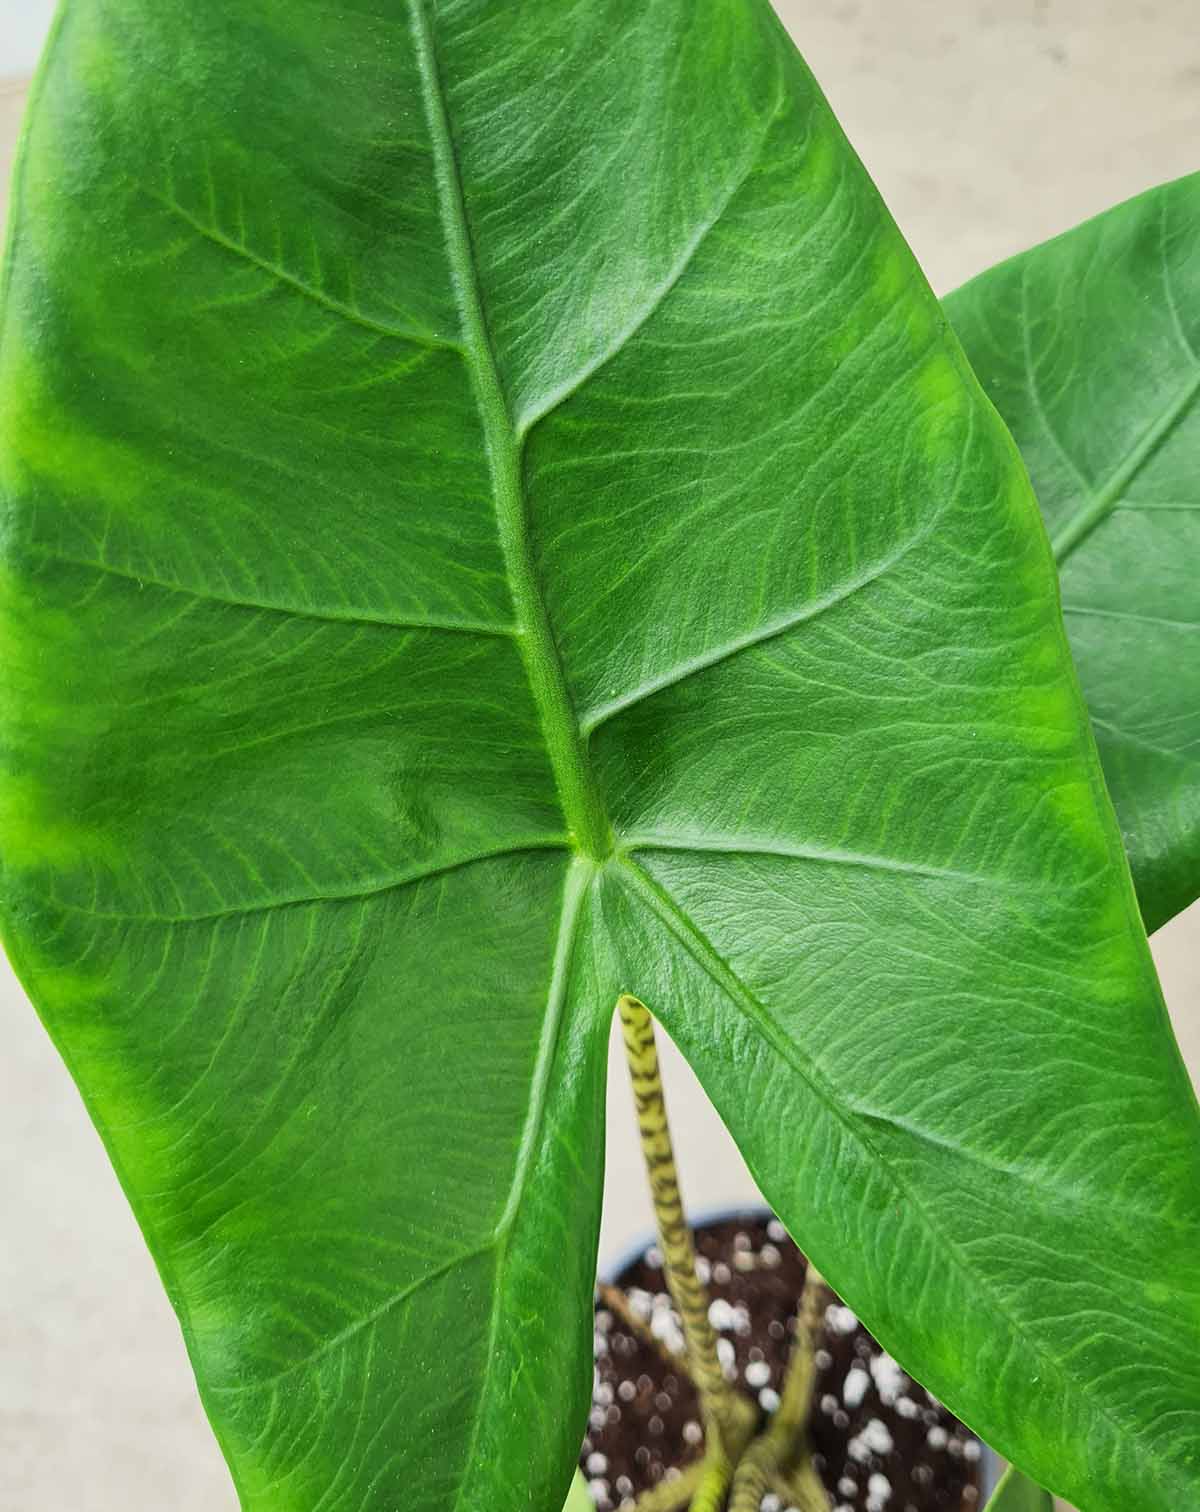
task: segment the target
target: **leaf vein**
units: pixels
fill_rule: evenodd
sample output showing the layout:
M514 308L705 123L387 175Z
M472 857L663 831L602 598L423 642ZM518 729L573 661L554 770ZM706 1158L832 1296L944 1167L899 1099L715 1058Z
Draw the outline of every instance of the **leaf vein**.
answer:
M1015 885L1003 878L995 878L954 868L909 861L904 859L832 848L787 846L760 840L746 841L737 840L701 842L687 837L648 834L623 837L624 852L651 851L698 856L709 855L730 855L750 858L769 857L812 861L927 878L984 885L1010 889Z
M341 623L401 630L424 630L508 638L516 634L515 628L481 621L464 621L434 617L406 620L356 613L294 606L215 593L211 589L191 587L136 571L117 567L107 562L69 556L37 544L23 548L61 565L94 571L144 587L150 587L208 602L258 613L269 613L322 623Z
M281 265L256 253L247 245L229 236L214 225L208 224L188 210L170 195L151 190L146 191L169 211L185 222L200 236L234 256L238 257L314 303L348 321L374 333L416 344L432 350L440 349L462 352L460 345L416 329L375 320L299 278Z
M383 895L487 861L547 850L569 850L569 839L565 836L545 836L456 859L380 882L371 886L347 891L274 898L251 904L192 914L134 914L116 911L108 912L52 899L50 905L58 911L81 914L93 919L161 925L177 925L244 917L272 911L315 904L354 901Z
M644 307L635 314L604 349L589 362L529 407L518 419L517 432L524 439L543 420L576 393L602 368L615 359L661 307L680 282L709 236L714 230L759 164L771 129L779 113L779 105L766 120L745 162L726 189L709 215L696 227L670 270L654 290Z
M342 1347L414 1295L456 1268L488 1253L496 1247L494 1238L482 1245L451 1257L393 1294L371 1312L356 1320L303 1357L270 1376L251 1381L225 1385L208 1385L207 1390L215 1394L232 1395L270 1388L302 1369L310 1368L318 1361Z
M1060 567L1103 520L1112 513L1125 491L1158 452L1187 415L1200 392L1200 371L1194 376L1143 434L1127 456L1101 488L1089 496L1052 541L1055 558Z
M799 625L812 621L843 603L884 576L929 536L940 518L936 515L881 562L876 563L865 573L837 585L815 600L811 600L798 609L776 617L742 635L689 659L591 711L583 720L581 726L586 736L617 715L669 688L784 635Z

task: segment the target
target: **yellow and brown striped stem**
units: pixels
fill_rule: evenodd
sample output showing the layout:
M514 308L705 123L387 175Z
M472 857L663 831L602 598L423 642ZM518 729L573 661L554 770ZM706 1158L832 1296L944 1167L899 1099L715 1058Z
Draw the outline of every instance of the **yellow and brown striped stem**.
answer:
M732 1477L732 1464L720 1449L716 1448L705 1456L701 1466L702 1473L695 1496L690 1505L689 1512L722 1512Z
M686 1469L676 1479L664 1480L639 1495L635 1503L635 1512L682 1512L693 1507L693 1500L704 1478L705 1462L697 1462Z
M764 1436L754 1441L738 1468L735 1485L728 1504L729 1512L739 1512L748 1507L758 1512L767 1493L774 1492L783 1506L802 1512L830 1512L830 1499L805 1447L800 1463L787 1474L769 1471L761 1462L761 1453L767 1441ZM693 1503L692 1512L698 1504Z
M810 1461L807 1434L816 1377L816 1353L820 1340L829 1289L811 1261L807 1270L798 1309L796 1334L784 1381L780 1403L766 1432L750 1446L737 1468L730 1500L730 1512L758 1512L763 1495L784 1480L789 1488L792 1503L804 1512L828 1512L830 1501Z
M709 1298L696 1273L696 1258L690 1230L684 1218L663 1092L652 1019L646 1007L635 997L624 995L617 1001L627 1061L632 1082L642 1149L648 1176L667 1284L681 1320L690 1373L698 1392L709 1432L709 1454L735 1460L749 1433L753 1415L749 1403L734 1393L726 1379L717 1354L715 1334L709 1318Z

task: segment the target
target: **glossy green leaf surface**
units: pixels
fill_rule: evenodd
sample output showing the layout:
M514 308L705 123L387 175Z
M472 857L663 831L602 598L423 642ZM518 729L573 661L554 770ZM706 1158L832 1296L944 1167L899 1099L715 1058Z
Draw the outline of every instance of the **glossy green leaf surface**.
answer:
M1200 174L1148 192L984 274L943 301L977 374L1020 445L1042 507L1060 570L1065 618L1111 795L1115 803L1147 928L1155 930L1200 894Z
M766 4L716 0L351 0L76 3L65 8L19 166L0 358L5 942L100 1127L178 1308L206 1405L250 1512L558 1512L586 1414L608 1019L620 989L646 1000L696 1068L772 1202L835 1286L906 1366L992 1441L1090 1512L1175 1512L1198 1491L1200 1157L1195 1103L1170 1036L1057 610L1054 572L1023 469L874 190Z
M1054 1512L1054 1498L1014 1468L1010 1468L1004 1475L988 1503L985 1512Z

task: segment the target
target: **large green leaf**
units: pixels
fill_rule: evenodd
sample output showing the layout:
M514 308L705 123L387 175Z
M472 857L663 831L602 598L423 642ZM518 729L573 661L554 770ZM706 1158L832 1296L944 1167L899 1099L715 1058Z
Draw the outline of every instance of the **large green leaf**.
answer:
M945 306L981 381L1020 445L1045 515L1061 574L1063 607L1110 792L1116 805L1146 925L1154 930L1200 895L1200 179L1196 174L1141 196L984 274L945 300Z
M1169 1033L1057 612L1055 577L1023 470L894 227L766 4L725 0L289 0L73 0L42 78L19 173L0 368L6 941L107 1142L180 1314L205 1402L251 1512L434 1512L561 1507L586 1405L607 1025L619 989L646 999L694 1064L773 1202L833 1283L909 1368L995 1443L1090 1512L1175 1511L1197 1497L1200 1148L1195 1103Z

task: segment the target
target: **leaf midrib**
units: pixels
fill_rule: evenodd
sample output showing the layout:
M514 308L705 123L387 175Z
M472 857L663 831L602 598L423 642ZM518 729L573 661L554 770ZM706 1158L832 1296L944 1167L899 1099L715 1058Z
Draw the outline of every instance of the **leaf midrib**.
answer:
M472 377L492 483L496 521L517 624L516 639L540 721L567 827L577 856L566 874L556 933L554 962L530 1089L530 1097L508 1194L497 1229L496 1273L487 1325L485 1374L478 1395L454 1505L460 1508L477 1460L477 1447L484 1427L502 1317L500 1276L536 1159L563 1021L568 1011L571 964L584 894L595 863L602 865L613 851L613 832L587 753L538 580L529 533L523 483L523 447L509 408L484 313L467 219L460 173L425 0L408 0L409 17L430 135L443 233L463 330L466 361Z
M613 849L612 829L587 753L541 589L528 528L524 484L523 446L505 393L483 307L455 143L453 139L425 0L409 0L410 18L433 155L436 184L447 256L461 321L465 358L473 383L491 479L496 522L518 629L516 638L538 714L567 826L580 852L601 863Z

